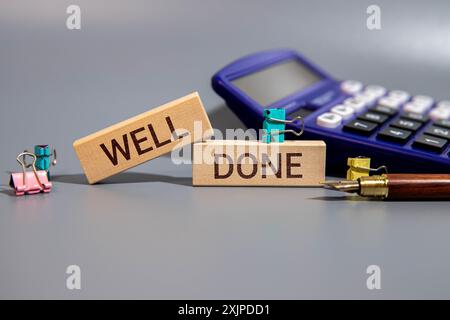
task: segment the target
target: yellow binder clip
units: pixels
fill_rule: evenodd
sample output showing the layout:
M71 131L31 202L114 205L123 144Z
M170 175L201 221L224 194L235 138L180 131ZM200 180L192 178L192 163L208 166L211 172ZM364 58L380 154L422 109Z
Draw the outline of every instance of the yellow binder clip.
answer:
M368 176L372 173L380 173L380 171L384 171L384 173L387 173L387 169L384 165L374 169L370 167L370 163L371 159L366 157L359 156L355 158L348 158L347 163L349 167L347 171L347 180L356 180L362 177Z

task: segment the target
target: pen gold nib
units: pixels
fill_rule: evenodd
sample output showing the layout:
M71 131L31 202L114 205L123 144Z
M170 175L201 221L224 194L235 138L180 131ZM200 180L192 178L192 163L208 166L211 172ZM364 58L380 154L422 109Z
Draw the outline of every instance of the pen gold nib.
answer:
M355 192L359 191L360 186L358 181L346 180L342 180L344 181L325 181L323 184L325 188L344 192Z

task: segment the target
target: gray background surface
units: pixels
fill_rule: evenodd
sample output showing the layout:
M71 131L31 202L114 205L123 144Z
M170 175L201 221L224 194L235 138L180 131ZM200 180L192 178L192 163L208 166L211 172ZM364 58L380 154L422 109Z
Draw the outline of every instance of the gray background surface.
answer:
M248 53L278 47L294 47L338 78L351 78L417 93L429 94L438 99L450 98L450 1L250 1L0 1L0 161L2 189L0 195L0 298L212 298L287 298L450 298L450 212L448 202L399 202L393 203L346 199L334 192L311 188L191 188L191 167L173 165L168 157L162 157L94 186L87 185L72 147L75 139L193 91L199 91L214 126L221 129L243 126L210 87L210 76L225 64ZM8 190L9 171L19 169L15 161L16 154L39 143L52 143L60 153L52 194L15 198ZM382 8L382 31L369 31L366 27L366 7L374 2ZM66 266L78 264L82 271L82 290L68 291L65 286ZM68 31L65 25L67 5L79 4L82 12L82 30ZM366 266L378 264L382 271L382 289L371 291L366 288Z

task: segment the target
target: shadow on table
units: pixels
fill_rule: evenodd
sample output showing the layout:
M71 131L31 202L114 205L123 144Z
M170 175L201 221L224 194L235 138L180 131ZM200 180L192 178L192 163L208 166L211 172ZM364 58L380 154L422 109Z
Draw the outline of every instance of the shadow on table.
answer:
M3 195L11 196L15 197L15 194L12 188L8 185L0 185L0 194L5 194Z
M309 198L309 200L330 201L342 201L365 202L385 202L394 203L394 202L398 203L403 202L407 203L416 202L445 202L449 200L447 199L413 199L415 198L407 199L393 199L383 200L378 198L374 198L358 196L321 196L319 197L315 197Z
M344 196L322 196L309 198L309 200L329 201L373 201L374 199L364 197L354 196L348 196L342 195Z
M176 177L164 175L156 174L145 173L129 172L124 172L112 177L106 179L96 184L120 184L131 183L154 182L161 182L179 185L190 186L192 185L192 177ZM64 183L85 185L89 184L84 174L68 174L64 175L56 175L52 176L52 181Z

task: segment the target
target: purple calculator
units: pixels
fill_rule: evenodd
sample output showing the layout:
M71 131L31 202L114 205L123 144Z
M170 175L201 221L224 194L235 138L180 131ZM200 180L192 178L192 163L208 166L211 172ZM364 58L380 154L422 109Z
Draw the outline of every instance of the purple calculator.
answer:
M390 172L401 173L405 172L440 173L450 173L450 101L436 101L431 97L424 95L413 95L402 90L389 90L379 85L367 85L355 80L340 81L335 79L294 50L281 49L262 52L247 56L233 62L216 73L211 80L214 89L248 128L260 129L264 120L263 111L267 108L285 108L288 119L301 115L304 119L304 133L300 138L292 136L287 139L313 139L324 140L327 145L327 174L343 176L346 171L348 157L366 156L372 158L373 167L386 165ZM293 124L288 128L298 131L298 125Z

